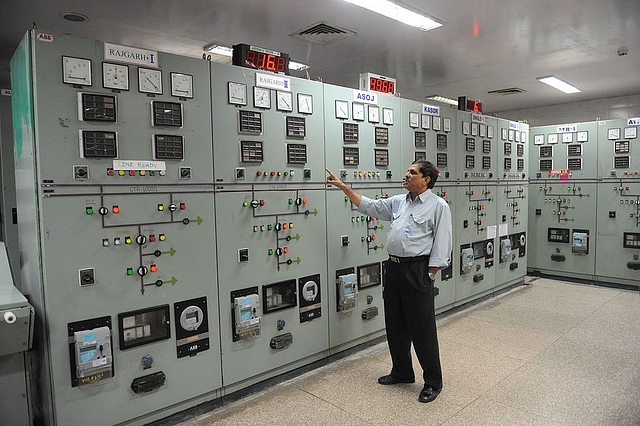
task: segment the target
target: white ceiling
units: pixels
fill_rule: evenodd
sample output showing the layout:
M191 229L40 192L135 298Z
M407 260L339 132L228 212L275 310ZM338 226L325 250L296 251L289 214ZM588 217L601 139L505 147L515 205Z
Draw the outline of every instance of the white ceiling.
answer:
M2 0L0 7L2 22L0 26L0 85L9 87L9 60L23 35L35 24L38 29L196 57L201 57L204 45L215 41L228 46L245 43L289 53L292 60L309 64L308 77L337 85L357 88L359 73L371 72L395 78L401 97L423 101L426 96L438 94L454 98L462 95L483 100L485 113L640 93L640 0L403 0L398 2L412 9L429 14L444 23L443 27L427 32L420 31L340 0L119 0L101 1L53 0ZM324 46L289 36L320 21L344 29L358 34ZM536 81L536 77L555 75L581 88L582 93L567 95ZM77 12L90 18L87 22L73 23L60 17L64 12ZM524 89L525 93L506 96L491 95L486 92L513 87ZM623 46L628 49L628 56L618 56L617 51Z

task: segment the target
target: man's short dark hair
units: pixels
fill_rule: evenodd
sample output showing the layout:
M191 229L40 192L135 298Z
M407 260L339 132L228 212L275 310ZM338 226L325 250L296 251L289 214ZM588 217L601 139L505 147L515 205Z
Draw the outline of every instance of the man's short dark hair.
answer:
M428 176L432 178L431 179L428 185L428 188L431 189L433 188L437 180L439 175L439 171L437 169L434 164L426 160L416 160L411 164L417 164L420 166L419 169L423 176L424 177Z

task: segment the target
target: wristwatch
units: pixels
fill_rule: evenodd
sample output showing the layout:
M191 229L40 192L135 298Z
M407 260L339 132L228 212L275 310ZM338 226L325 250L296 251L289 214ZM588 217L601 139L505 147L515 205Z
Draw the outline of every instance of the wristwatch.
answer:
M428 275L431 281L435 281L436 277L436 274L434 273L429 272Z

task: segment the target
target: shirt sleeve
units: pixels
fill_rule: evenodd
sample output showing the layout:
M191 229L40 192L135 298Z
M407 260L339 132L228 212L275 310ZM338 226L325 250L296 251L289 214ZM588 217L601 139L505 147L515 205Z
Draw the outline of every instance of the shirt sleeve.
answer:
M381 220L391 221L393 216L392 213L392 198L382 198L377 200L373 200L363 195L361 201L357 209L358 212L366 214L366 215L375 217Z
M450 209L448 204L443 201L436 210L435 215L435 228L433 244L429 261L429 266L434 267L444 268L448 267L452 259L450 259L453 247L452 240L452 222Z

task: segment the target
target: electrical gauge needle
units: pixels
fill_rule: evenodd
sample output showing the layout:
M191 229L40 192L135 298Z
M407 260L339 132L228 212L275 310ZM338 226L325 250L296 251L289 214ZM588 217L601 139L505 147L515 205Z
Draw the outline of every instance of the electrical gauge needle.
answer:
M148 76L146 79L146 80L150 82L149 83L154 87L154 89L158 90L158 87L153 83L154 82L150 80Z

